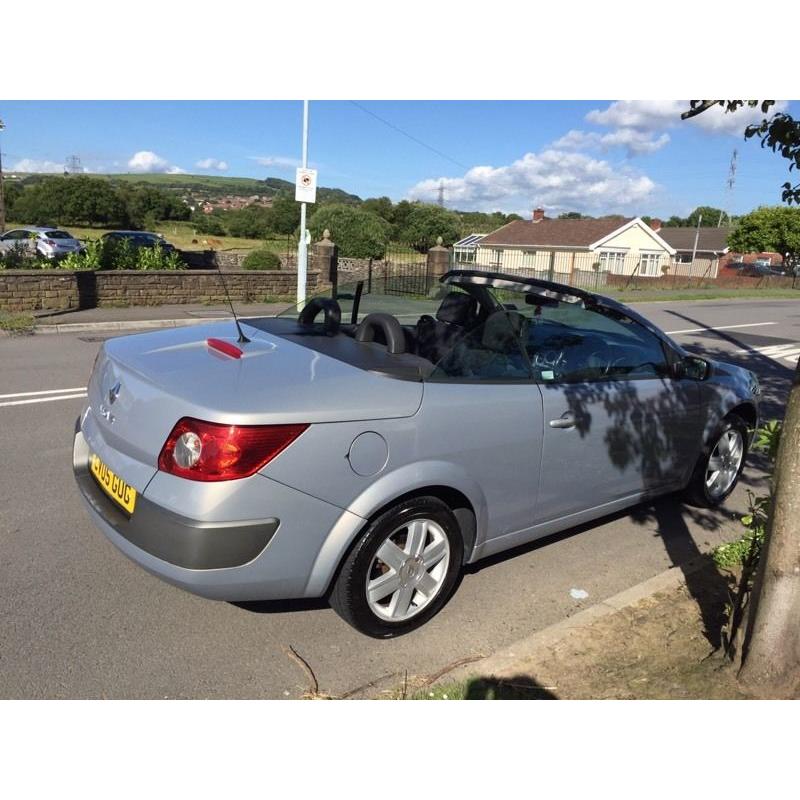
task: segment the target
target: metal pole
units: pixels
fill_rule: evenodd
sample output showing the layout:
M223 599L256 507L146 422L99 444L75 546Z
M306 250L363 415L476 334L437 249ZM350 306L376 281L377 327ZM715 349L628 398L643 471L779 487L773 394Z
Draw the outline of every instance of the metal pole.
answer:
M690 268L690 286L691 284L691 278L694 277L694 270L695 260L697 249L699 237L700 228L702 219L702 214L698 215L698 220L692 255L692 260Z
M306 203L301 203L300 239L298 246L297 285L297 299L298 305L304 303L306 298L307 258L306 227ZM307 168L308 122L308 100L303 100L303 126L302 149L302 168Z
M0 146L0 234L5 233L5 206L3 188L2 155L2 149ZM0 130L1 132L5 126L1 119L0 121Z

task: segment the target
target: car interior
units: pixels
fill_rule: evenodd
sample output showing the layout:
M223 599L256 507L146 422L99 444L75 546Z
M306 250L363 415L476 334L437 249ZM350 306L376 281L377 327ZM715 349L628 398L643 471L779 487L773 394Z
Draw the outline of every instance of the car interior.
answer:
M360 368L407 380L451 379L508 380L534 378L543 382L576 382L628 377L657 377L665 372L666 358L661 343L650 335L641 336L635 324L618 312L594 307L578 316L579 324L570 324L570 318L559 318L560 307L585 307L581 302L563 302L535 291L513 295L529 306L522 313L516 304L500 302L484 285L466 283L448 287L433 315L423 314L412 324L403 324L394 314L378 311L367 313L359 322L343 322L341 304L331 297L316 297L309 301L296 317L283 316L249 321L254 326Z

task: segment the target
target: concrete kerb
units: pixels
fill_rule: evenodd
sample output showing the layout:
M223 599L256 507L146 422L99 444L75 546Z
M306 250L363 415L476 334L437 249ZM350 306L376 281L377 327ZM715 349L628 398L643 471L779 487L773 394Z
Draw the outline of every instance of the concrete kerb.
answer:
M178 327L233 320L232 316L224 317L209 317L151 320L135 320L79 323L49 324L37 324L34 330L35 334L67 334L110 331L138 331ZM240 317L240 320L259 317Z
M501 678L524 671L524 662L544 650L549 650L572 633L590 626L598 620L632 606L658 593L676 589L685 584L687 575L693 574L708 565L708 557L700 556L679 567L673 567L657 575L516 642L484 658L447 673L431 685L464 681L471 678Z

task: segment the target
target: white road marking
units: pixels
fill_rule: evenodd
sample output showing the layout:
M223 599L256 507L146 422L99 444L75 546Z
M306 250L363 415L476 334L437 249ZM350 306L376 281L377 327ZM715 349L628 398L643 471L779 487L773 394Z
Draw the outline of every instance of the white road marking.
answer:
M88 395L84 392L84 393L53 396L42 397L31 399L0 402L0 407L22 405L49 402L79 398L83 398Z
M750 323L725 326L711 327L707 327L670 331L666 331L667 335L672 335L694 333L709 331L714 331L761 326L779 324L776 322L762 322L760 323Z
M765 346L761 347L740 349L734 352L741 353L750 353L755 352L777 361L781 360L796 364L800 355L800 345L795 343Z
M23 392L8 394L4 394L0 395L0 400L12 398L37 396L42 395L61 394L79 392L85 392L87 387L71 387L73 388L34 391L28 392Z

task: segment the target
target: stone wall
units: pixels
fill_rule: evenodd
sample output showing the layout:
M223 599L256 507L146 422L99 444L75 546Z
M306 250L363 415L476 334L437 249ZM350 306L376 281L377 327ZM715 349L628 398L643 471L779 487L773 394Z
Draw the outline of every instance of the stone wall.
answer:
M223 271L237 271L243 269L243 262L250 251L239 251L203 250L201 251L180 251L180 256L189 269L195 270L200 269L219 269ZM283 269L296 269L296 254L292 253L278 252Z
M33 311L41 309L66 309L79 307L79 295L76 274L62 270L53 271L34 270L0 270L0 310L17 311Z
M175 271L146 271L70 272L55 270L6 270L0 272L0 310L15 311L58 310L107 306L218 303L227 299L218 271L199 270ZM297 277L295 272L282 270L225 272L225 281L232 300L239 303L264 302L274 297L295 297ZM317 293L321 285L319 272L309 271L307 278L307 293Z

